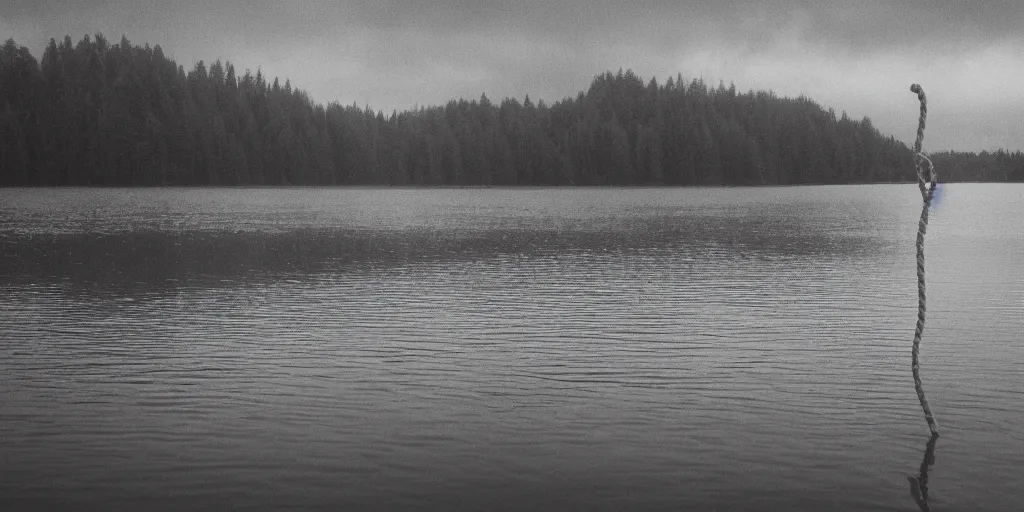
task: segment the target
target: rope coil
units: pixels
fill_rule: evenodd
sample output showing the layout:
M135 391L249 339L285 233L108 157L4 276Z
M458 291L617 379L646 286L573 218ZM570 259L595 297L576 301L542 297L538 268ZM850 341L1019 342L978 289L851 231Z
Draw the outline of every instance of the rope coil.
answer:
M926 421L933 437L938 437L938 428L925 394L920 376L919 349L925 325L926 311L924 241L928 223L928 216L937 182L933 164L921 151L927 114L927 102L925 94L921 86L915 83L910 88L912 92L916 93L920 102L920 114L914 150L919 189L922 195L923 203L919 224L916 243L917 250L918 314L912 349L912 370L916 392L925 415Z

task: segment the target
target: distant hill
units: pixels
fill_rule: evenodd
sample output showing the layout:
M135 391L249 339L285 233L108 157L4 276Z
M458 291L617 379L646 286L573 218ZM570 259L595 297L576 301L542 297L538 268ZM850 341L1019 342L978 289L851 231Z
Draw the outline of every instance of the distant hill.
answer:
M124 39L112 45L100 34L77 42L51 40L40 62L10 39L0 50L0 185L280 185L388 184L393 185L752 185L913 181L913 157L905 144L880 134L867 118L857 121L823 108L808 98L781 98L767 91L738 93L733 86L711 87L699 80L643 81L630 71L598 75L585 93L552 104L506 99L495 105L486 97L390 114L333 103L326 106L313 103L304 91L248 71L239 77L230 62L198 63L187 72L157 46L137 46ZM1024 181L1024 159L1020 152L986 154L943 153L933 157L943 181L964 179Z

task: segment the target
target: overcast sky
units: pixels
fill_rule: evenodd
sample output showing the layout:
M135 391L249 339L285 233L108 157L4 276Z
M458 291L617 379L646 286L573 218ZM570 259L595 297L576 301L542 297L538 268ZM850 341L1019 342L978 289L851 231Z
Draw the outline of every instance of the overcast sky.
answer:
M100 32L116 43L123 33L135 44L160 44L166 53L188 69L199 60L231 60L239 71L261 67L266 75L286 77L320 102L338 101L386 111L446 103L451 98L529 97L553 102L586 89L598 72L631 68L646 81L655 75L661 84L667 76L701 77L712 84L733 82L739 90L770 89L787 96L805 94L824 105L857 118L868 116L882 132L911 143L916 129L917 102L908 85L919 81L929 96L930 112L924 150L1024 149L1024 1L818 1L726 2L567 0L354 0L350 1L250 0L1 0L0 39L12 37L39 58L48 39L70 34L76 42L84 35Z

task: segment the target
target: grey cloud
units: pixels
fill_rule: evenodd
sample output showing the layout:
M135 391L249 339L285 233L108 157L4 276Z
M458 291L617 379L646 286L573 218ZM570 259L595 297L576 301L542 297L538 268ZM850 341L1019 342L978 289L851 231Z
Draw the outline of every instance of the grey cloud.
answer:
M725 0L701 2L670 1L548 0L454 0L443 1L397 0L305 1L299 0L213 0L205 2L162 0L13 0L0 16L57 19L64 17L89 18L88 13L102 13L129 24L157 25L167 20L176 21L214 22L221 31L252 31L255 37L302 38L338 28L364 28L377 30L426 29L442 32L505 29L567 41L629 38L653 40L666 31L680 32L687 41L695 41L710 30L728 35L737 42L759 44L767 36L803 19L810 42L853 48L908 45L923 41L948 41L953 43L1018 36L1024 22L1024 3L1015 1L978 3L955 1L803 1L743 2Z

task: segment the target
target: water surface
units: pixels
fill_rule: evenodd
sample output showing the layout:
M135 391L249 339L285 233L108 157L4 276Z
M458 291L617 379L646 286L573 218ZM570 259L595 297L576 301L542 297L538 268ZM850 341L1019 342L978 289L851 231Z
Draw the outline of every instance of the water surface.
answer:
M915 185L730 189L0 189L0 509L333 510L916 510L905 477L918 472L928 434L910 378L910 346L917 307L914 244L920 198ZM1021 185L957 185L948 186L928 232L928 325L922 349L922 375L942 432L929 482L932 510L1022 510L1024 394L1024 241Z

